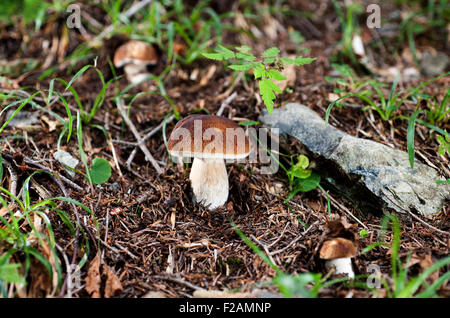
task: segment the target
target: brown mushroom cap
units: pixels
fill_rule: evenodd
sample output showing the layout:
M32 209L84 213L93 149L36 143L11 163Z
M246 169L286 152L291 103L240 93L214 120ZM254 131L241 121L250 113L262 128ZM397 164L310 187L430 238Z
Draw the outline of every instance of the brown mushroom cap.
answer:
M356 254L356 249L352 241L342 238L334 238L324 242L320 250L320 258L327 260L339 258L343 258L354 257Z
M215 158L218 159L239 159L244 158L250 154L250 142L248 136L245 135L244 129L233 121L223 117L212 115L191 115L177 122L169 138L167 147L171 155L181 157ZM198 126L201 122L201 136L196 136L194 129L195 121ZM183 132L188 134L185 139ZM216 136L220 137L223 139L216 139Z
M153 46L143 41L131 40L120 46L116 51L114 57L114 65L117 67L121 67L127 64L131 63L141 65L147 65L145 64L153 65L157 63L158 59L158 54Z

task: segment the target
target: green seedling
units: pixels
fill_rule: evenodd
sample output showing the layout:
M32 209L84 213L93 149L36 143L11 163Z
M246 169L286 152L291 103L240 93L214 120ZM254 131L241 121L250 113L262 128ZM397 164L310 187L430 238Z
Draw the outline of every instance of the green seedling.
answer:
M287 172L290 187L291 191L288 197L285 201L285 203L291 200L297 193L302 192L308 192L318 187L320 183L320 175L319 175L308 168L310 164L308 158L302 154L297 157L297 163L293 164L291 158L291 168Z
M431 106L426 110L424 112L431 124L435 124L444 123L448 122L450 117L450 107L448 106L450 98L450 90L448 87L446 90L446 94L441 102L442 103L438 103L436 99L430 102Z
M443 156L446 154L444 153L450 154L450 139L449 135L447 131L445 131L445 135L444 136L440 135L437 135L437 138L440 144L439 146L438 153Z
M111 175L111 167L109 163L106 159L102 158L93 158L92 163L90 171L90 175L93 183L96 184L101 184L106 183L109 179Z
M207 58L219 61L230 62L234 64L227 66L236 71L253 72L254 77L258 82L260 95L269 113L272 114L276 97L276 93L282 93L282 91L274 81L285 81L287 78L280 73L286 65L294 64L300 66L312 63L317 58L307 58L300 56L294 59L279 56L280 50L275 47L269 48L262 53L261 57L257 58L252 52L251 48L247 46L236 47L234 52L220 44L213 53L201 53Z
M359 233L360 237L363 238L367 237L369 234L370 233L366 230L361 230Z

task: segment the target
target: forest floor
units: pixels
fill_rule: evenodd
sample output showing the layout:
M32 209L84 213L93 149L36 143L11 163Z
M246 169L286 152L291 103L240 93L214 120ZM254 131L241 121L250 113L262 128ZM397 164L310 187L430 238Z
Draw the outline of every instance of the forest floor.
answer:
M227 164L230 185L229 198L224 207L209 211L193 202L188 168L171 163L162 135L169 135L176 123L175 119L165 120L174 111L155 81L149 80L127 90L123 98L127 104L134 98L128 116L141 136L159 128L144 144L164 170L159 175L137 145L135 137L117 109L115 96L129 85L125 77L115 78L109 63L116 48L127 39L117 28L114 35L105 37L101 46L92 45L87 53L91 57L72 64L65 62L88 38L77 29L64 28L65 20L56 14L34 32L32 26L5 26L0 29L0 59L7 61L39 61L38 66L17 76L2 74L10 80L0 81L2 109L16 100L22 100L39 90L48 90L53 79L59 77L69 82L84 65L96 63L97 68L88 69L71 84L88 110L103 88L97 70L103 74L105 82L113 79L113 84L107 87L104 102L91 121L82 127L82 145L89 165L94 157L103 157L110 162L113 174L107 183L91 186L80 172L71 179L78 187L63 183L68 197L87 206L92 214L78 207L75 215L69 202L58 201L58 207L66 212L73 224L84 223L77 236L56 212L46 214L52 227L61 273L57 269L48 244L30 243L52 266L53 280L42 260L31 257L25 285L14 283L5 285L9 296L45 297L69 294L74 297L141 297L153 291L168 297L190 297L196 289L249 292L259 288L276 294L278 287L270 282L277 274L237 233L231 221L286 274L322 273L322 279L328 273L318 255L319 247L330 235L330 219L341 220L346 232L358 245L358 255L352 260L356 275L370 274L370 265L377 265L388 284L392 283L392 249L381 245L365 253L359 252L378 241L382 225L382 212L373 214L360 209L358 204L324 182L321 189L295 195L289 202L285 203L290 191L285 171L281 169L274 175L258 174L259 163ZM352 64L350 58L342 54L341 25L332 4L327 1L291 1L285 6L306 13L301 17L279 13L265 14L256 19L244 18L242 5L230 1L235 16L223 17L222 22L245 30L241 33L232 28L222 30L223 45L249 45L259 54L269 47L277 46L283 56L300 55L317 58L313 63L296 68L296 77L287 90L277 96L276 108L293 101L306 105L323 117L336 92L337 84L326 79L340 76L332 64ZM227 98L235 93L235 97L225 107L222 115L238 122L255 121L265 107L258 94L258 87L251 77L238 76L220 62L199 58L189 63L167 61L167 52L160 48L161 59L152 71L158 75L172 65L163 78L164 91L183 117L191 113L216 113ZM11 164L9 168L5 166L1 186L10 190L12 181L16 181L18 198L28 192L33 203L64 195L62 187L46 174L33 175L29 191L20 188L32 172L41 169L27 160L32 160L60 175L70 177L54 158L62 126L50 113L29 104L20 111L37 113L39 120L30 127L20 128L9 125L1 132L0 145L3 158ZM421 89L420 93L429 97L423 104L408 100L395 111L395 117L385 121L361 99L347 98L345 104L331 111L330 124L354 136L374 140L407 152L408 119L418 107L431 108L433 98L439 102L443 100L450 81L449 75L435 80ZM409 265L408 278L416 277L450 252L449 204L431 218L414 219L408 214L397 214L401 225L401 242L397 259ZM421 74L407 40L401 41L384 29L369 29L363 22L366 16L362 13L359 25L367 56L378 73L377 80L387 84L382 90L387 98L394 79L391 70L418 69L417 77L400 79L398 86L400 92L419 85L432 77ZM447 180L450 175L448 152L440 156L437 135L426 126L416 123L415 159L435 168ZM373 291L356 283L340 282L319 289L318 297L385 297L390 295L385 285ZM415 37L414 53L419 56L448 52L447 29L430 29ZM60 148L81 159L76 130L77 101L63 83L54 80L53 90L63 95L74 118L72 137L67 143L63 137ZM85 263L81 270L81 286L67 286L67 263L73 261L75 241L78 245L77 262L85 255ZM46 100L46 93L34 96L35 103L67 120L67 112L61 99ZM302 153L302 147L292 139L285 139L280 148L281 162L290 167L290 157ZM99 6L84 3L82 9L103 26L111 24L110 18ZM20 231L32 233L30 221L36 230L49 235L45 221L33 216L27 223L25 218L21 219ZM6 223L9 210L16 214L20 207L6 194L2 194L5 204L0 212ZM351 81L357 82L376 76L359 62ZM28 257L20 248L10 255L9 264L24 264ZM426 277L429 285L448 272L448 265ZM181 57L190 48L181 37L175 37ZM450 297L450 286L445 282L436 292L438 296ZM13 245L5 238L0 243L0 255L9 251ZM448 116L433 124L444 130L450 128ZM403 12L403 6L385 5L382 10ZM385 243L394 241L392 231L387 229ZM291 36L301 33L304 37L299 44ZM0 124L8 119L5 111L0 114ZM41 75L52 67L51 76ZM96 35L88 29L89 40ZM215 11L225 10L216 4ZM418 118L428 121L424 113ZM25 267L18 271L25 276ZM153 92L141 96L139 92Z

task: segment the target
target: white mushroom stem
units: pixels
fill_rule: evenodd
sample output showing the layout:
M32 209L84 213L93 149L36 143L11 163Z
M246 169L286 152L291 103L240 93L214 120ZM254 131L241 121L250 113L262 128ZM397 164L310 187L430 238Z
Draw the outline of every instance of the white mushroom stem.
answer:
M127 80L131 83L136 83L140 82L146 78L147 76L152 75L146 71L148 70L147 69L145 64L140 64L130 63L124 66L124 71L126 75Z
M328 260L326 261L325 265L328 269L335 268L335 274L343 274L353 279L355 275L352 268L351 257L346 257L348 258L339 258Z
M225 164L224 159L216 159L194 158L190 174L191 185L192 185L195 201L202 204L210 210L213 210L223 205L227 201L229 188L228 177Z

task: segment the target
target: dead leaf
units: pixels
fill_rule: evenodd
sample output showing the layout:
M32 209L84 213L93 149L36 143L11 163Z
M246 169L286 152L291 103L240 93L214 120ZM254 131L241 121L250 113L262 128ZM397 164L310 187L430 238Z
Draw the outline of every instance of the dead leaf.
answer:
M46 125L48 129L48 133L49 132L55 131L59 126L63 126L62 125L58 120L52 120L48 117L45 115L41 115L41 119Z
M431 253L427 253L429 254L424 255L419 263L419 265L423 271L424 271L433 265L434 262L433 262ZM429 276L430 280L434 282L435 281L439 278L439 270L436 270Z
M100 273L100 259L98 254L97 254L93 261L92 261L88 270L87 276L86 279L86 291L90 294L92 298L100 298L101 294L100 293L101 278Z
M173 45L173 50L174 54L178 55L183 56L185 52L187 49L186 45L185 45L181 43L174 42Z
M9 211L8 208L4 207L1 207L0 210L0 217L2 217L6 215L6 213L7 215Z
M111 268L110 269L107 265L103 264L102 269L103 267L103 272L106 273L106 280L104 296L105 298L109 298L113 296L118 292L123 290L123 288L118 277L116 275Z
M296 66L295 64L291 64L289 65L288 65L283 69L281 73L286 79L287 80L279 81L274 81L283 92L288 86L291 87L295 84L296 78Z
M212 78L215 73L216 69L218 68L214 64L210 66L206 74L201 78L200 82L200 86L203 86L209 83L211 78Z

